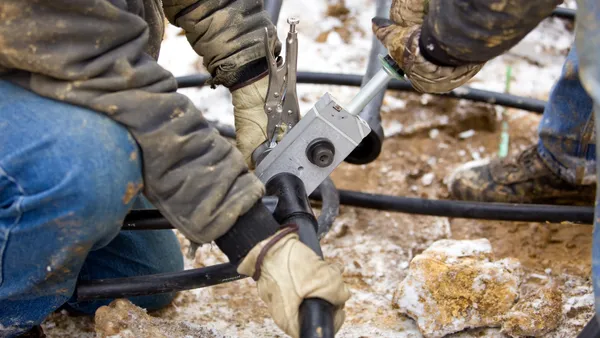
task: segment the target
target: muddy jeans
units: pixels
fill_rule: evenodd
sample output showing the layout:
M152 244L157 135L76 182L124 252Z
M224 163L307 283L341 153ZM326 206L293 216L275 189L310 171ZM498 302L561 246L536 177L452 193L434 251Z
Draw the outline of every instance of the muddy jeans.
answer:
M126 129L107 117L89 110L44 98L0 80L0 337L11 337L41 322L49 314L65 303L71 308L89 314L110 301L78 303L71 299L77 280L121 277L183 270L183 260L177 239L171 230L160 231L120 232L122 221L136 199L142 183L140 154L137 145ZM154 309L167 305L172 299L172 293L154 296L132 298L133 302L145 308Z
M595 132L593 113L593 101L582 86L578 75L579 65L576 47L573 45L568 55L558 82L553 87L541 121L539 127L539 136L538 151L544 161L553 172L572 184L588 184L596 182L595 169Z

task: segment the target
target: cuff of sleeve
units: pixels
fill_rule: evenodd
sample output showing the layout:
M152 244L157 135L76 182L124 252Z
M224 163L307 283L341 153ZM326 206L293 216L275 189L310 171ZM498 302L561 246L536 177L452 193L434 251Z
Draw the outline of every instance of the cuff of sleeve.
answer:
M421 32L419 40L419 47L421 55L428 61L436 65L451 67L455 67L468 64L469 62L462 61L451 56L443 49L439 41L434 36L430 27L429 21L426 19L421 28Z
M219 78L219 82L232 91L248 85L261 79L268 74L268 62L266 58L263 58L256 60L249 63L232 72L221 72L217 77Z
M231 263L237 265L257 244L273 235L279 230L280 226L263 203L259 201L246 213L238 218L237 222L232 227L229 231L222 236L216 239L215 242L219 248L229 259Z

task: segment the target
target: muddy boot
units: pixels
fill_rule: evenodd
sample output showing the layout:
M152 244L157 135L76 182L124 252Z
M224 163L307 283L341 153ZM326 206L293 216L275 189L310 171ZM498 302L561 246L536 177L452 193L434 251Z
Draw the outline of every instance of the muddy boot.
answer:
M451 176L449 180L450 193L454 199L487 202L524 203L584 205L593 205L595 198L595 185L588 185L584 186L571 184L565 181L550 171L537 152L537 146L532 146L517 156L503 159L495 159L488 163L469 163L457 169Z
M41 326L37 325L38 326L35 326L28 331L18 336L20 338L44 338L46 337Z

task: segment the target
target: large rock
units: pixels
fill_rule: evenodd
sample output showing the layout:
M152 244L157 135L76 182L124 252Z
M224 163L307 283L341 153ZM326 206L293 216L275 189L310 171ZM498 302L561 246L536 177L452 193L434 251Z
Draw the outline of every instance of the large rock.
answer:
M563 296L559 289L552 285L546 285L528 294L520 299L516 305L506 314L501 331L512 337L539 337L543 336L557 328L563 316L562 313Z
M505 259L494 261L491 245L487 239L476 240L439 240L421 254L416 256L410 264L409 274L401 283L394 296L393 303L401 312L414 319L423 335L430 338L440 337L469 328L492 326L501 326L504 315L510 310L518 299L522 273L520 263L514 259Z
M95 318L96 334L98 338L185 338L193 337L196 338L221 338L224 337L213 330L200 327L190 323L170 321L149 316L145 310L134 305L129 301L124 299L117 299L107 306L103 306L98 309L95 314Z

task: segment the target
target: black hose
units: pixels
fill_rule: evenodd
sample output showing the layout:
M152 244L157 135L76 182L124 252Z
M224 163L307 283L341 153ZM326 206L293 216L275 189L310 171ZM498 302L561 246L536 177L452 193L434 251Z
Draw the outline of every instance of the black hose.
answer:
M220 134L221 135L228 138L235 139L236 135L235 129L231 126L227 125L223 125L218 123L212 122L208 122L215 127Z
M592 207L527 204L492 203L445 200L436 200L373 194L344 190L339 190L339 198L340 204L371 209L434 216L474 219L528 222L549 222L558 223L566 221L576 223L593 224L594 211ZM145 211L133 211L127 216L122 230L131 230L168 229L172 226L156 211ZM310 197L315 200L322 200L323 197L318 189Z
M552 12L551 16L566 19L573 21L575 21L576 17L576 10L566 8L562 7L558 7Z
M264 7L267 12L268 12L271 19L271 22L277 25L278 19L279 21L280 12L282 5L282 1L284 0L265 0L264 3Z
M540 222L551 222L558 223L564 221L592 224L594 213L593 208L568 206L489 203L422 199L370 194L344 190L340 190L340 202L345 205L382 210L434 216L511 221ZM87 300L126 297L184 290L214 285L242 278L236 273L234 268L228 264L222 264L216 266L173 273L121 279L101 280L82 282L78 287L77 296L79 300ZM128 216L128 220L124 226L124 230L157 229L171 228L168 222L155 210L134 211ZM317 200L321 200L323 196L317 191L310 197ZM156 218L144 218L140 215L149 215Z
M436 95L469 100L477 102L482 102L535 112L538 113L543 113L546 102L542 100L489 91L467 87L462 87L449 93ZM316 72L298 72L297 82L305 84L315 84L338 85L360 87L362 82L362 76L350 74L318 73ZM180 88L203 86L209 77L207 75L200 74L196 75L191 75L177 78L178 83ZM396 90L400 91L417 92L408 81L392 80L388 86L388 90Z
M579 334L577 337L580 338L600 338L600 326L597 319L596 315L594 315Z
M321 213L318 218L318 232L317 234L320 240L329 232L335 220L339 214L340 206L340 201L339 194L332 180L328 177L317 189L322 197Z
M318 233L319 238L322 238L330 229L337 216L339 215L340 201L338 192L332 180L328 177L316 190L320 197L319 199L322 203L321 208L321 212L318 218L318 224L319 228ZM173 229L171 223L156 209L144 209L140 210L131 210L123 222L122 231L156 230ZM263 199L263 203L272 203L264 199Z
M155 294L186 290L211 286L245 278L237 273L236 267L228 263L197 269L186 270L178 272L148 275L133 277L110 279L105 279L86 281L80 281L77 286L76 295L78 301L86 301L102 299L111 299Z
M384 138L384 134L381 122L381 117L380 113L386 91L381 91L375 95L372 99L363 109L359 115L369 126L371 131L350 154L343 161L353 164L366 164L375 160L381 152ZM365 85L374 77L376 73L382 69L382 65L379 59L379 55L387 55L387 50L376 36L372 36L371 48L365 74L362 80L361 87ZM375 16L380 17L389 18L389 12L391 4L391 0L376 0L376 11Z
M340 202L343 205L382 210L424 215L473 219L531 222L548 222L559 223L565 221L576 223L592 224L594 212L592 207L528 204L490 203L446 200L436 200L373 194L344 190L339 190ZM316 191L310 197L317 200L322 197Z

